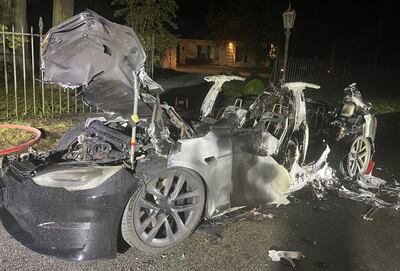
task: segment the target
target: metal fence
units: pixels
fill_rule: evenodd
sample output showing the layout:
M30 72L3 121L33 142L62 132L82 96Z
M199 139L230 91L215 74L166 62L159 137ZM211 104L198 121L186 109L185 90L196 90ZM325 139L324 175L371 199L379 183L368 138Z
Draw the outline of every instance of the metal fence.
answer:
M398 85L398 79L399 70L391 67L385 67L370 65L359 65L346 62L342 63L332 63L316 60L318 59L303 59L291 57L288 62L286 78L286 82L301 81L317 84L321 86L321 90L318 96L322 96L329 99L335 100L342 99L343 89L350 84L355 82L363 94L367 98L383 98L400 97L400 92ZM276 61L271 74L271 81L276 84L282 76L283 61Z
M43 24L41 19L39 22L39 33L35 33L32 26L29 32L22 28L18 31L12 25L10 29L0 25L0 113L0 118L9 118L27 115L48 115L84 112L91 112L93 109L82 101L74 98L78 93L80 89L64 89L58 86L46 84L42 81L43 77L43 73L40 69L40 65L41 53L40 46L43 36Z

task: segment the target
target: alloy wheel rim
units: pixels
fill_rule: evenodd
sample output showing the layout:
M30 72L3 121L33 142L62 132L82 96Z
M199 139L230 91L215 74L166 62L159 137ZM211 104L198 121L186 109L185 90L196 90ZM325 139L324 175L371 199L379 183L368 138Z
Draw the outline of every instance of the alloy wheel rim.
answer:
M134 224L136 232L141 240L148 245L156 247L163 247L168 246L182 239L190 230L187 226L191 220L197 218L202 209L201 203L199 201L201 190L199 183L186 172L178 169L169 169L159 174L149 182L140 194L134 208Z
M359 174L364 174L368 166L368 165L370 158L370 150L371 152L370 144L368 140L368 139L360 137L355 140L351 146L350 151L348 155L348 162L347 164L348 170L350 177L353 177L358 175Z

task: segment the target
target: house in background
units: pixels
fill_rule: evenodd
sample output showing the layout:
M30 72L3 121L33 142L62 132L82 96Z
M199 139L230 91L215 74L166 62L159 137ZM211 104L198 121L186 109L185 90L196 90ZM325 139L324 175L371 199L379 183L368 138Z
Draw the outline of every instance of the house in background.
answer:
M168 49L165 56L161 62L161 67L166 68L175 69L177 65L185 65L208 64L236 67L252 67L256 66L255 59L249 55L247 53L243 46L240 45L240 42L234 41L218 41L208 40L192 39L178 38L178 47L172 49Z
M176 69L177 63L177 49L175 48L168 48L165 53L164 58L162 58L160 64L162 68L169 69Z

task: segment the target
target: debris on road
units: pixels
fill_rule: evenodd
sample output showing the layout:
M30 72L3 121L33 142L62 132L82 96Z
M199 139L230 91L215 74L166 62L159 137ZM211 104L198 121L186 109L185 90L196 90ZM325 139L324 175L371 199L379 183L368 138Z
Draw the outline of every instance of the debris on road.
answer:
M329 269L329 264L325 262L319 261L318 262L314 262L313 265L320 268L325 269Z
M178 256L178 260L182 261L186 259L186 257L184 253L182 255Z
M261 215L265 218L269 218L271 219L275 216L273 214L269 213L267 214L263 214Z
M313 247L317 247L317 241L305 238L301 240L303 240L303 241Z
M200 225L197 232L203 233L206 237L207 242L210 242L211 244L215 244L219 243L222 239L222 233L221 226L215 223L210 222L206 223L208 222L200 224Z
M366 203L374 207L362 217L367 220L372 220L372 215L380 208L391 208L400 209L400 187L395 183L389 183L384 180L374 176L363 175L351 178L349 177L339 178L334 169L328 165L327 159L331 148L327 145L325 150L320 157L315 163L301 167L297 167L295 172L291 172L291 176L295 178L297 183L300 187L311 186L314 194L317 199L323 199L328 192L332 192L341 197ZM316 207L313 207L316 211L325 211L322 206L320 210Z
M385 185L386 183L386 181L374 176L369 176L363 175L365 176L358 176L356 180L357 184L360 185L361 188L366 189L375 189Z
M374 219L372 217L379 208L380 207L374 206L372 207L364 214L363 213L363 217L362 215L363 219L370 221Z
M314 206L311 208L317 212L322 213L328 213L328 212L325 208L321 206L317 207L318 206Z
M252 209L250 212L255 216L259 216L263 218L270 218L270 219L274 218L274 214L270 213L265 214L265 213L258 212L256 208Z
M299 260L303 257L305 257L306 256L302 253L297 251L283 251L269 250L268 255L272 260L273 261L280 261L281 259L282 258L290 262L293 268L294 266L295 268L295 264L293 260L294 259Z

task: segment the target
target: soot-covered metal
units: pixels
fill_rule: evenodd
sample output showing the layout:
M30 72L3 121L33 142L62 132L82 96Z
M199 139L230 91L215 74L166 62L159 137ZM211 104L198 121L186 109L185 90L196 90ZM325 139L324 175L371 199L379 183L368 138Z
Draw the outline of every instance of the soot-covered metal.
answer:
M131 116L134 97L133 91L134 73L138 75L143 87L148 89L153 94L159 93L163 91L161 86L153 81L144 71L144 64L146 60L146 54L137 36L132 28L111 22L92 11L88 10L73 17L59 25L49 30L42 44L42 68L44 72L44 81L56 83L68 87L74 88L83 86L84 90L79 94L86 102L107 112L112 112L124 116Z

